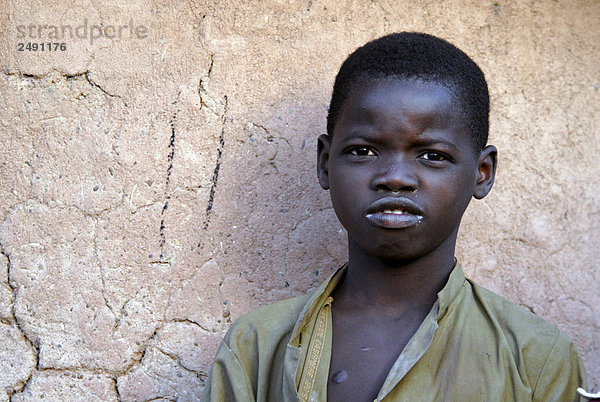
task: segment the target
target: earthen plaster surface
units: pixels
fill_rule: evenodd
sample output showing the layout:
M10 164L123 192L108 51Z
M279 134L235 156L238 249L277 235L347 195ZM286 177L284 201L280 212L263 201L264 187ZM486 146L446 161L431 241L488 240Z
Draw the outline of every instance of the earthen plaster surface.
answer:
M383 34L403 30L424 31L450 40L471 55L482 67L490 84L492 106L490 142L498 146L500 163L495 188L485 200L472 202L462 225L457 254L469 277L553 322L573 338L584 358L591 388L600 388L600 192L600 63L600 3L592 0L492 1L396 1L270 0L257 2L217 1L48 2L7 0L0 3L0 341L0 400L99 400L198 399L218 343L233 320L256 306L310 291L345 260L345 234L335 218L327 193L319 188L315 173L316 136L325 131L325 119L332 83L341 62L356 47ZM65 51L18 51L18 44L49 42L65 43ZM50 26L80 28L79 36L50 37Z

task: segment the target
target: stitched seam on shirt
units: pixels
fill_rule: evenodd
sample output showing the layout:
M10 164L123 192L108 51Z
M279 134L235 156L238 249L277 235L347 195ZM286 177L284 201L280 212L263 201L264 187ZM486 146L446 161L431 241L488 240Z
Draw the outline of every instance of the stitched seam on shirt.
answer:
M299 383L298 392L301 400L309 400L316 381L316 376L320 360L321 360L324 346L324 336L327 329L329 318L328 313L323 311L331 305L331 297L327 297L325 304L319 310L315 324L312 331L308 346L308 353L303 365L303 369ZM307 370L308 363L308 372Z
M558 340L560 333L557 331L552 347L549 352L544 362L536 380L534 386L532 396L534 400L537 389L538 383L541 378L543 373L552 353L553 353Z
M307 358L306 358L301 362L302 366L300 378L298 382L298 384L301 384L303 380L304 375L304 371L306 364ZM315 324L312 329L310 336L308 338L308 345L306 345L307 351L308 349L309 351L313 336L313 335L315 331L316 323Z
M246 371L240 361L236 355L230 347L225 341L223 341L223 345L225 345L227 349L228 353L232 355L235 360L235 361L240 367L245 374L245 380L247 388L248 389L252 390L252 395L256 395L255 391L252 385L249 380L248 375Z

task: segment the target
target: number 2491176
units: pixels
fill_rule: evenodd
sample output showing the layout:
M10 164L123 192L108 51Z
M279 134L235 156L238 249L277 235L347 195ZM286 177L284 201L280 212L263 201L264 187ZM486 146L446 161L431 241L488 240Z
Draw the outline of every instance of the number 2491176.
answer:
M25 43L17 43L17 51L35 51L33 52L42 51L66 51L66 43L49 42L45 43L44 42L40 43L30 42Z

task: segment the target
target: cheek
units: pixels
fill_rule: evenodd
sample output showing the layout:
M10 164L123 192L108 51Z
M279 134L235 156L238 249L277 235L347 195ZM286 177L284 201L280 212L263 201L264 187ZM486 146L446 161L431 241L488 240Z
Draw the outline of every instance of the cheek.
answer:
M349 207L355 203L354 197L354 193L355 192L351 191L352 187L345 178L337 178L330 181L330 195L332 202L334 208L337 214L348 214Z
M428 194L431 202L437 205L441 208L456 210L464 210L467 206L471 199L474 191L474 181L469 178L465 173L459 174L436 176L426 180L427 184L427 188L423 188L423 193Z
M363 207L360 196L369 189L365 189L364 179L354 171L344 170L345 174L338 174L339 172L334 169L330 171L329 183L330 187L329 192L335 212L343 226L347 228L356 217L357 214Z
M338 164L330 165L329 175L330 187L330 192L333 194L339 194L350 193L352 188L356 186L356 184L359 180L357 177L356 172L344 167Z
M451 188L447 188L443 196L445 200L445 208L456 218L460 219L465 211L472 198L474 187L471 182L465 181L461 181L459 182L453 182L453 186Z

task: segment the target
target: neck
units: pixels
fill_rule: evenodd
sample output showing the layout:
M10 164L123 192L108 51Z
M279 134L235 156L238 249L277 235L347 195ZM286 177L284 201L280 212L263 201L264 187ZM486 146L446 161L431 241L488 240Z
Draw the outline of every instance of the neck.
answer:
M435 250L428 254L417 259L398 261L392 261L382 260L364 252L353 240L349 239L349 267L346 275L337 292L337 298L343 298L347 302L367 309L371 308L395 314L401 314L409 309L418 308L429 309L436 302L438 292L444 287L454 266L454 242Z

